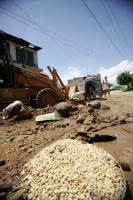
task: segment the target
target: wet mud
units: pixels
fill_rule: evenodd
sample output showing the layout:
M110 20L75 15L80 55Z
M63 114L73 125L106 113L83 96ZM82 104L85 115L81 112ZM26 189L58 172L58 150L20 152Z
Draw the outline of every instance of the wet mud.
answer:
M133 102L130 100L133 99L133 92L111 91L111 95L110 99L107 95L107 100L101 100L101 109L92 109L87 106L88 101L86 105L82 104L72 104L72 111L69 116L59 121L51 121L39 123L37 124L35 121L35 117L38 115L54 112L55 107L50 107L42 109L32 109L31 107L32 118L27 120L19 120L18 116L14 116L6 120L2 120L2 115L0 115L0 185L0 192L6 191L7 192L14 188L19 187L21 183L21 178L20 180L19 174L24 164L36 155L40 150L59 139L68 138L80 140L84 143L87 142L102 148L111 154L118 162L122 163L126 163L130 166L130 171L124 171L125 176L130 188L131 197L133 200Z

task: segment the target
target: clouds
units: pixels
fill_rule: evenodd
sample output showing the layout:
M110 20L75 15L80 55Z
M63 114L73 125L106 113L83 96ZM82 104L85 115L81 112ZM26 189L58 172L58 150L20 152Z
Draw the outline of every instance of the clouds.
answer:
M128 71L131 73L133 73L133 61L129 62L128 60L125 60L121 62L121 63L114 67L112 67L108 69L101 67L99 71L99 74L101 74L101 79L103 79L105 75L106 77L107 75L109 83L111 83L115 85L117 84L116 82L116 78L119 74L123 72Z
M107 68L102 67L100 68L98 73L94 73L97 74L101 74L101 80L103 80L104 76L107 76L108 78L109 83L111 83L115 85L117 85L116 81L116 77L121 73L126 71L130 71L128 72L133 73L133 61L123 60L125 61L123 61L117 65L113 67L107 69ZM62 75L60 74L59 74L64 84L66 85L68 84L68 80L71 79L78 77L83 77L86 73L86 68L83 68L82 70L77 67L73 66L75 67L70 66L69 67L68 66L66 70L64 67L64 71Z
M101 80L103 80L104 76L107 76L108 78L109 83L111 83L115 85L117 85L116 81L116 77L121 73L126 71L130 71L128 72L133 73L133 61L123 60L122 62L117 65L110 68L104 68L102 66L99 70L98 74L101 74ZM69 79L73 79L75 77L80 77L84 76L85 72L86 72L86 68L83 68L82 71L80 70L76 67L69 66L67 69L67 71L65 75L61 76L62 80L63 80L64 84L67 84L67 80Z
M82 73L83 72L78 69L80 68L69 66L63 75L60 76L62 80L65 85L68 84L68 79L72 79L76 77L80 77L83 76Z

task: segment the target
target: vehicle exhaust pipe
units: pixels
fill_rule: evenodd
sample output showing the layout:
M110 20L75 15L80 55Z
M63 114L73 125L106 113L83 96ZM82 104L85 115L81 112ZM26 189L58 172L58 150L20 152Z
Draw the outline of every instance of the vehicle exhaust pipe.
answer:
M25 68L24 58L23 55L23 51L21 51L25 48L24 47L25 46L20 47L21 57L22 62L22 66Z

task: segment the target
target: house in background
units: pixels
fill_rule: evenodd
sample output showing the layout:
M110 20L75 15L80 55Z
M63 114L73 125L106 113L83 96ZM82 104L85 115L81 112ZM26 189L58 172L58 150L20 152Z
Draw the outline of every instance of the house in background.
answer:
M40 71L44 71L38 67L38 58L37 51L41 50L43 48L34 45L29 42L26 41L22 39L11 35L4 32L5 34L5 41L7 53L11 55L14 65L18 66L22 66L23 61L24 63L26 68L32 68L33 70ZM0 63L2 63L1 57L0 59ZM21 49L20 51L20 47Z
M83 77L75 77L77 78L69 79L68 82L68 86L72 87L73 86L77 86L79 92L80 91L84 92L84 86L85 80L84 82ZM96 83L99 88L102 84L101 81L101 74L96 74L98 75L91 75L95 80Z

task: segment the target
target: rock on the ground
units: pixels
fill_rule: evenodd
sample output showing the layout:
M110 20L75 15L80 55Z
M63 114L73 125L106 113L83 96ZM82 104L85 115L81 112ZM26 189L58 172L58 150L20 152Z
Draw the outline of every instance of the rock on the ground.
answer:
M88 115L88 113L84 113L86 114L80 114L77 119L76 121L77 123L81 123L82 124L84 120L85 120Z
M0 160L0 166L7 164L6 163L6 161L4 160Z
M83 123L83 124L88 125L89 125L94 122L94 116L92 115L88 115L84 122Z
M105 105L102 105L101 108L101 110L110 110L110 107Z
M58 103L56 106L56 109L61 115L62 116L66 117L69 116L70 110L71 112L71 108L72 106L71 105L65 102L60 102L62 103Z
M124 171L131 171L129 164L125 162L119 162L120 167L121 166Z

